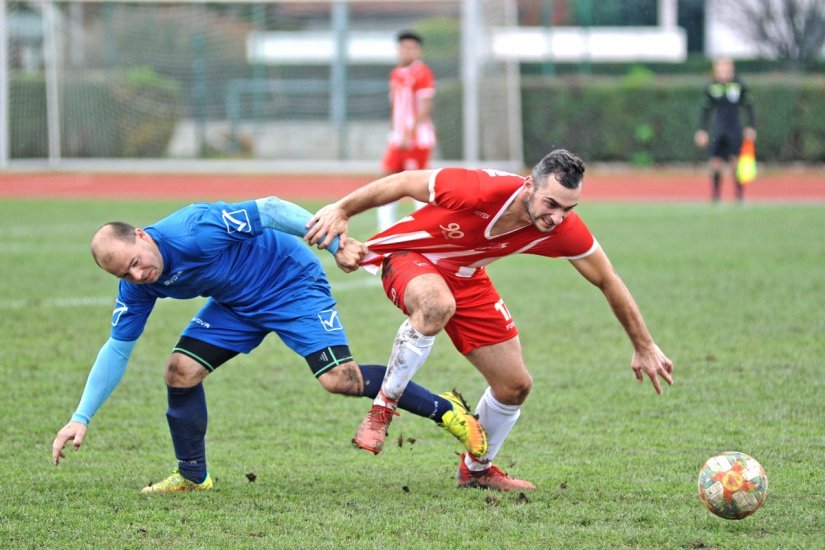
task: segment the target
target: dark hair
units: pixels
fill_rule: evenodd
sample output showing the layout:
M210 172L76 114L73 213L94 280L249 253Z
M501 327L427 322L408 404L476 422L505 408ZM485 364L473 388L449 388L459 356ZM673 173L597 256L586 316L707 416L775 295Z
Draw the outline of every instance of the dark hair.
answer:
M576 189L581 185L585 169L584 162L578 157L564 149L558 149L549 153L536 164L531 173L533 179L536 184L543 186L546 182L546 178L553 174L558 182L565 187L572 189Z
M397 42L400 42L404 40L412 40L416 42L420 45L423 45L423 39L420 34L410 30L404 30L399 32L397 36Z

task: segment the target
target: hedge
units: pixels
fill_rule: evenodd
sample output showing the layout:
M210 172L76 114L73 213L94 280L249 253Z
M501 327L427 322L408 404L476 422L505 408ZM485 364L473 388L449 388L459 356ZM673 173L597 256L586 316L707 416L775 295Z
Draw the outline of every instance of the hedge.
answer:
M556 76L524 76L521 81L524 158L529 166L551 149L564 146L590 161L612 161L645 164L701 161L706 155L693 145L706 79L698 76L659 76L639 67L622 77L568 75ZM179 84L145 67L125 72L84 74L67 78L61 90L61 148L64 157L128 158L164 156L180 112L182 97ZM757 110L757 156L759 161L825 163L825 77L777 74L744 75ZM48 157L45 84L42 76L12 78L10 92L11 158ZM440 80L434 115L440 135L450 131L458 139L441 141L441 158L461 158L462 85L455 79Z
M529 165L551 149L558 147L568 148L591 161L616 161L642 164L697 161L705 158L705 153L694 146L693 137L699 121L705 80L695 77L671 77L666 79L631 75L622 78L577 77L561 78L527 77L522 80L522 110L525 159ZM750 91L755 106L757 122L757 157L764 162L825 162L825 77L795 77L777 74L742 78Z
M61 155L65 157L92 158L164 157L175 127L180 109L181 93L176 82L160 77L150 68L137 68L124 72L100 72L64 78L60 90ZM10 112L11 158L36 158L48 156L46 90L44 76L13 77L10 82Z

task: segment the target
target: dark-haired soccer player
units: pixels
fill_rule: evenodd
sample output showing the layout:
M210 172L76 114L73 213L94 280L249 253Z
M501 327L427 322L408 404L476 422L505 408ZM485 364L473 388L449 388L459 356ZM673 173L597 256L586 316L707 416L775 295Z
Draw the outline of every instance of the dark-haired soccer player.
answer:
M346 234L349 218L368 209L407 196L430 203L366 242L370 252L361 265L382 269L383 286L389 299L408 316L398 331L382 388L353 440L366 451L379 452L398 400L408 383L426 359L437 333L445 329L457 349L479 370L489 384L476 409L488 438L488 452L481 458L464 455L458 470L458 486L511 490L534 489L533 483L512 478L491 464L520 415L521 406L531 390L532 379L524 361L514 319L485 271L486 264L516 253L568 259L584 278L600 289L634 346L631 368L640 382L646 373L658 393L663 392L658 377L672 384L672 362L656 345L631 294L613 268L610 261L581 218L573 211L580 201L584 169L583 161L563 149L545 155L528 177L498 171L449 168L432 171L411 171L382 178L321 209L310 222L309 243L325 245L334 236ZM562 328L555 335L563 339Z
M136 343L158 298L188 299L203 295L209 299L186 327L166 364L165 379L168 390L167 418L178 466L167 479L142 489L142 493L163 493L210 489L214 483L207 470L205 443L207 408L202 379L237 354L251 352L270 333L276 333L287 346L305 359L314 375L328 392L376 398L386 369L378 365L358 365L353 358L325 274L318 259L299 238L312 214L296 205L271 197L248 202L192 204L141 230L123 222L106 223L94 234L90 248L98 266L121 280L111 323L111 332L91 370L77 411L55 437L52 452L55 465L64 457L63 448L70 439L77 450L83 442L89 421L120 381ZM460 396L451 391L438 396L417 385L408 386L401 400L401 408L434 420L463 443L468 452L481 456L486 450L486 437L477 420L468 413ZM339 247L337 241L329 248L344 271L356 270L365 250L362 244L351 239Z
M405 171L429 168L430 157L436 142L435 128L431 118L435 92L435 78L433 72L421 59L422 55L423 38L417 32L406 30L397 34L397 65L389 74L389 95L391 111L391 127L388 144L382 160L383 175ZM378 207L377 214L379 231L383 231L395 222L395 203L391 203Z

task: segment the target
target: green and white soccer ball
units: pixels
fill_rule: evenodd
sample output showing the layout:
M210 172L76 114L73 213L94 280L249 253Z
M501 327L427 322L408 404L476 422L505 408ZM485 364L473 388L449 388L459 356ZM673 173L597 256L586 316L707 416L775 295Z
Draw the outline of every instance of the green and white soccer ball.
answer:
M698 479L698 488L699 496L705 506L714 514L725 519L741 519L754 513L764 504L767 494L768 482L766 474L759 462L749 455L739 452L727 451L709 459L701 468Z

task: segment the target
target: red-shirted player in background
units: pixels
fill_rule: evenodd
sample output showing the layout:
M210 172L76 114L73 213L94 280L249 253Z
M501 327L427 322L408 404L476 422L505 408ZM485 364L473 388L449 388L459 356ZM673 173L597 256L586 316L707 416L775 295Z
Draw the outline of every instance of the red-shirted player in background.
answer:
M391 116L391 128L388 145L382 161L382 167L384 175L396 173L406 170L416 170L428 168L430 156L436 140L435 130L431 118L435 88L435 80L432 71L421 61L423 38L413 31L402 31L397 35L398 51L398 64L391 72L389 77ZM377 211L379 232L385 230L395 222L395 203L380 206Z
M485 265L508 255L523 253L569 260L584 278L600 289L634 346L631 367L640 383L647 374L657 393L663 393L659 377L672 384L672 362L656 345L631 294L613 268L605 252L573 209L579 204L584 170L583 161L565 150L556 150L544 157L527 177L498 171L449 168L433 171L411 171L384 177L321 209L308 224L307 240L328 242L336 235L346 236L349 216L406 196L430 203L365 243L371 252L360 262L366 269L381 267L384 287L389 298L408 316L398 331L381 391L353 440L359 447L379 453L399 395L428 355L436 334L444 328L457 348L483 375L490 385L481 398L476 411L488 437L488 454L476 460L464 454L458 473L458 486L511 490L533 489L534 485L507 475L491 464L519 416L520 409L530 391L533 380L525 365L514 320L486 273Z

